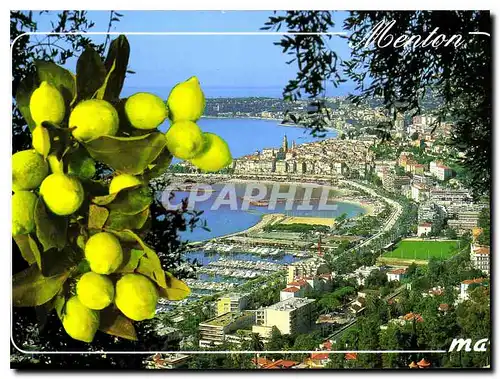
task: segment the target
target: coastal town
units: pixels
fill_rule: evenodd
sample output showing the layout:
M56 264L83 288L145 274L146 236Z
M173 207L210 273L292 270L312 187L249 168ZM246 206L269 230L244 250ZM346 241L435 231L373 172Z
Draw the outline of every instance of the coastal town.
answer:
M333 201L348 201L364 206L364 213L353 216L338 214L334 217L302 217L298 214L282 213L264 214L260 222L247 230L190 244L188 248L206 261L197 271L197 278L186 280L193 292L189 298L181 302L164 301L158 308L156 331L167 338L166 353L151 355L144 361L149 368L210 368L221 367L274 369L406 367L412 369L461 365L490 365L488 353L477 353L465 363L458 351L449 354L421 353L383 354L383 350L440 350L448 346L456 335L484 338L479 334L489 329L490 237L489 199L476 199L465 184L456 159L458 154L446 142L451 136L451 123L440 123L430 115L397 120L392 140L383 142L367 132L355 133L361 127L345 122L345 115L331 125L339 131L338 137L300 145L284 136L281 146L269 147L235 159L230 170L210 175L201 173L186 163L180 163L171 179L178 182L214 182L312 183L337 189ZM378 120L377 110L356 114L363 124ZM228 356L214 354L210 359L189 351L232 351ZM361 350L380 350L377 354L357 353ZM270 199L264 199L256 206L265 207ZM473 315L464 311L471 307L478 311ZM273 113L277 119L284 115L278 111ZM224 109L221 101L219 110L225 118ZM241 117L253 115L242 112Z

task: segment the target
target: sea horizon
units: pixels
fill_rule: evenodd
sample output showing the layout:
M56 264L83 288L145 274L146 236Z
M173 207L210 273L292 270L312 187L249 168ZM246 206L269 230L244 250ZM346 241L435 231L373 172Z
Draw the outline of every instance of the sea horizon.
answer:
M203 89L206 99L229 98L251 98L249 97L279 99L283 99L283 89L285 85L257 86L216 86L204 85ZM122 91L122 97L127 97L137 92L150 92L164 98L168 97L170 90L174 87L176 83L169 85L153 86L155 85L137 86L125 86ZM344 85L336 88L328 88L325 92L325 97L344 97L354 90L354 85ZM307 96L303 96L303 99L307 99Z

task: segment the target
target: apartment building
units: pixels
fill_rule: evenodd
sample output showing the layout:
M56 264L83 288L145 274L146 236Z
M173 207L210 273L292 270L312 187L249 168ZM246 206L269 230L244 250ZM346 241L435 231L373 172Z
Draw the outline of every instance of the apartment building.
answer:
M475 244L471 244L470 251L470 260L474 267L482 271L487 274L489 274L490 268L490 246L484 246Z
M460 235L465 233L469 231L473 231L478 225L478 222L480 211L460 211L457 215L456 219L452 219L448 220L448 226L456 231Z
M442 181L446 180L452 177L454 172L450 167L446 166L440 162L435 161L431 161L429 165L429 170L432 175L436 176L436 178Z
M390 173L389 173L382 178L382 182L383 188L390 192L398 192L400 191L402 186L406 185L410 185L411 179L410 177L406 176L398 176L394 174Z
M199 331L200 335L199 342L199 347L207 347L221 345L226 339L226 335L227 335L239 329L243 329L248 328L255 323L256 317L255 312L246 311L241 313L235 312L230 312L203 322L199 324Z
M313 277L317 275L323 274L327 274L330 272L328 267L326 263L323 259L317 258L311 258L298 262L294 263L288 266L287 281L289 283L293 282L297 279L300 279L304 277Z
M432 202L427 201L420 204L418 210L418 219L419 223L428 222L434 222L440 225L447 216L446 208L437 204Z
M239 312L243 311L246 307L249 299L249 294L231 293L233 294L228 294L218 299L217 304L217 316L219 316L229 312Z
M475 287L479 285L487 285L488 282L486 278L477 278L475 279L465 280L461 282L460 289L460 293L458 296L458 300L461 301L466 300L470 297L469 296L468 290L469 292L471 286Z
M253 333L258 333L265 338L269 337L273 326L277 327L282 334L306 333L311 331L315 324L316 315L315 314L315 300L306 298L289 298L272 305L268 307L257 310L256 323L252 328Z

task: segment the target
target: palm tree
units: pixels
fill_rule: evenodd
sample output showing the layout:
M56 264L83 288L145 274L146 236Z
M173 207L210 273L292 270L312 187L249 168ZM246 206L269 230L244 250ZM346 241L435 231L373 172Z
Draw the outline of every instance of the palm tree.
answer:
M255 364L257 369L258 367L258 361L260 354L257 352L264 350L264 344L262 340L262 339L258 333L252 333L251 337L250 346L252 351L255 351Z

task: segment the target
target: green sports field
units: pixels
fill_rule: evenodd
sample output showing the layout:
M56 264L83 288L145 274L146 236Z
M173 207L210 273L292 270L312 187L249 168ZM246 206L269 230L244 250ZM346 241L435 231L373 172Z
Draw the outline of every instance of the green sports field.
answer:
M459 247L458 241L428 241L404 240L397 244L394 250L384 253L382 257L385 258L399 258L404 259L427 260L432 257L446 259L456 253Z

